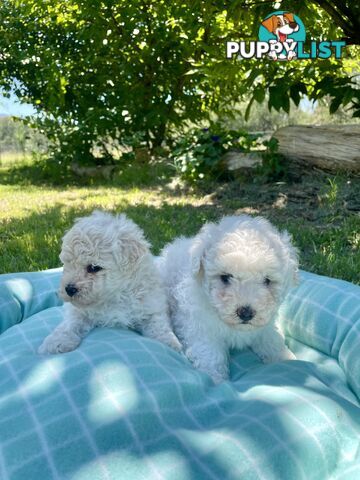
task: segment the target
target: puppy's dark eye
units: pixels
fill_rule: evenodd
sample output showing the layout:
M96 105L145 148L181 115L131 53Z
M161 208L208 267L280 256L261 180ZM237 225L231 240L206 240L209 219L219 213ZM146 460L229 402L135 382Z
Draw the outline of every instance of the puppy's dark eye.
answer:
M96 273L100 271L101 269L102 271L102 267L101 267L97 265L91 264L87 266L86 269L88 273Z
M268 286L272 283L271 282L270 278L266 277L265 277L263 282L264 284L264 285Z
M230 278L231 280L232 276L231 274L222 274L224 275L220 275L220 280L221 278L222 283L226 285L230 283Z

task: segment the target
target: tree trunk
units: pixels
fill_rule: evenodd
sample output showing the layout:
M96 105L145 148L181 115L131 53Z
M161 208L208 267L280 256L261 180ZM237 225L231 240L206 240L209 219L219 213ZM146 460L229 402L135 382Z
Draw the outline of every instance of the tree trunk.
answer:
M356 173L360 173L360 125L338 125L306 126L296 125L281 128L274 133L274 137L279 141L279 152L290 159L303 164L315 166L321 169L335 172L340 171Z

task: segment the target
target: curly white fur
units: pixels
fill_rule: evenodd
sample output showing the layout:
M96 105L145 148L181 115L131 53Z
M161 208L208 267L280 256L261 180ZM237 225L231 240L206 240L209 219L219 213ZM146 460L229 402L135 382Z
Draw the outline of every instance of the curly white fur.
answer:
M196 368L206 372L218 383L228 378L228 353L231 348L243 349L251 348L263 362L273 362L296 358L285 345L284 338L275 323L276 313L285 296L297 278L298 263L296 250L291 244L290 238L287 232L281 233L264 218L243 215L223 218L218 224L206 224L194 238L179 238L164 248L158 262L158 267L166 285L172 322L175 332L183 345L187 356Z
M157 339L179 351L182 347L170 327L165 291L154 263L154 259L149 250L149 245L139 227L124 215L115 216L101 211L95 211L90 216L78 219L73 227L64 236L60 258L64 265L63 274L59 293L65 302L64 320L43 342L38 350L40 354L68 352L75 349L80 343L82 338L93 328L99 326L120 326L134 329L149 337ZM69 290L69 285L77 290L75 294Z

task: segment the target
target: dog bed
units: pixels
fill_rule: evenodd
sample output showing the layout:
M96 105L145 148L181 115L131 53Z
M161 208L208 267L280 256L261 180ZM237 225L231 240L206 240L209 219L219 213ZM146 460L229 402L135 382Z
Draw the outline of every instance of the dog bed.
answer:
M291 479L360 479L360 288L349 283L302 272L300 285L288 297L280 313L288 344L299 359L265 366L249 351L231 353L231 381L215 387L207 375L194 370L184 357L158 342L121 329L94 329L75 352L50 356L38 356L37 349L43 339L61 321L62 311L56 292L61 270L0 276L0 480L92 479L160 480Z

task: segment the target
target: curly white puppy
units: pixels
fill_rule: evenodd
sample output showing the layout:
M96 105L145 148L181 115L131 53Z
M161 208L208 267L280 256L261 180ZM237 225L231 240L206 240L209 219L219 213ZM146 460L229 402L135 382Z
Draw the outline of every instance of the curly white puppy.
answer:
M276 313L287 292L296 281L298 266L297 253L291 242L287 232L281 233L264 218L243 215L239 216L224 217L218 224L206 224L194 238L179 238L164 248L158 261L158 265L167 289L174 330L184 347L187 356L197 369L207 372L217 384L228 378L228 353L230 348L251 348L263 362L273 362L296 358L285 345L284 338L275 324Z
M78 219L73 227L64 236L60 258L64 265L63 274L59 293L65 302L64 320L43 342L38 351L40 353L58 353L72 351L80 344L82 338L93 328L99 326L119 326L132 328L149 337L154 338L180 351L181 345L171 329L165 292L147 242L140 228L124 215L115 216L101 211L95 211L90 216Z

